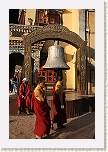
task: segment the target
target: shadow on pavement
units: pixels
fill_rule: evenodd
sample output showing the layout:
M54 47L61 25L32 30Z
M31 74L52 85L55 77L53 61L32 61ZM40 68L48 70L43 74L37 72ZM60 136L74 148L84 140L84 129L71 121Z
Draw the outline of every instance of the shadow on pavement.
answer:
M65 123L66 128L59 129L55 129L48 137L45 138L52 139L92 139L94 138L95 130L95 114L93 113L89 113L87 114L82 116L78 118L78 116L75 120L71 120L69 123L68 121L66 125Z

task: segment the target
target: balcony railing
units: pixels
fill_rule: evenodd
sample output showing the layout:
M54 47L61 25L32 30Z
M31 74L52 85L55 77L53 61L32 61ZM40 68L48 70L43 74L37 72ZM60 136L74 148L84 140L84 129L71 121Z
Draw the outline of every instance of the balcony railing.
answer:
M9 24L9 28L10 34L9 32L10 36L15 37L19 37L23 36L24 33L30 33L34 30L38 28L42 28L42 26L36 26L38 25L34 26L32 25L28 25L14 24Z
M38 28L42 28L42 26L25 25L16 24L9 24L10 37L9 38L9 45L10 53L14 52L18 52L19 50L19 52L24 53L24 48L23 41L22 37L24 33L28 33L28 34L32 32L34 30ZM38 43L37 43L32 46L32 54L35 50L39 50L37 49L41 50L45 41L43 41Z

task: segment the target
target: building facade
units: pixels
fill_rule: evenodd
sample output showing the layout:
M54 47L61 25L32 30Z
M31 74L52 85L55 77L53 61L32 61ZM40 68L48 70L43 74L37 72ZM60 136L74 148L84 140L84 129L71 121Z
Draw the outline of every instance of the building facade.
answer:
M24 46L23 39L30 33L36 29L40 29L50 24L58 24L66 27L71 31L75 33L81 37L81 39L85 41L87 45L85 52L86 54L86 64L84 68L85 68L86 74L85 79L86 77L86 85L85 90L87 94L94 93L95 85L95 11L94 9L90 10L78 9L57 9L59 10L51 9L40 9L24 9L20 10L17 10L17 14L18 22L13 21L11 18L13 18L11 14L13 13L10 13L10 20L9 29L10 33L9 40L9 67L10 77L12 77L15 70L16 65L19 65L21 67L22 77L25 77L24 72L25 74L24 67ZM56 79L56 77L57 73L53 70L48 69L50 70L43 69L43 65L45 64L48 54L48 49L49 47L54 45L54 40L44 39L43 41L37 42L31 45L32 48L30 56L31 56L31 69L32 76L30 80L32 85L36 82L38 77L40 76L44 78L46 82L49 86L53 85L53 84ZM59 41L59 45L61 45L64 49L64 54L66 63L70 68L70 70L65 70L59 71L62 73L64 80L64 88L67 89L77 90L78 88L77 82L78 72L77 66L78 64L78 59L77 55L78 51L77 48L70 44L62 41Z

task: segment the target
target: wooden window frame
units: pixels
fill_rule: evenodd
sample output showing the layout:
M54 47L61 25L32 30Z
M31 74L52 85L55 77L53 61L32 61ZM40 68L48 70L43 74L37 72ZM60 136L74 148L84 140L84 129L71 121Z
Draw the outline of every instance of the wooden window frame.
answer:
M51 83L55 82L54 78L55 80L55 74L54 70L50 70L40 69L40 72L39 77L40 77L44 78L45 82ZM46 76L43 76L44 71L46 74ZM49 77L49 73L52 73L51 77L50 75ZM49 79L52 78L52 80Z
M49 13L47 14L48 20L48 24L60 24L60 15L58 14ZM44 12L39 12L38 15L38 25L42 25L47 24L43 21L45 21L44 14ZM51 21L51 17L53 16L52 20L54 21L52 23ZM40 17L42 14L43 18ZM58 18L56 21L57 16ZM39 21L42 20L41 22Z
M60 15L58 14L48 14L47 17L48 15L48 20L49 24L56 24L60 24ZM50 21L52 15L53 17L54 15L53 22ZM58 15L58 22L56 23L56 18Z

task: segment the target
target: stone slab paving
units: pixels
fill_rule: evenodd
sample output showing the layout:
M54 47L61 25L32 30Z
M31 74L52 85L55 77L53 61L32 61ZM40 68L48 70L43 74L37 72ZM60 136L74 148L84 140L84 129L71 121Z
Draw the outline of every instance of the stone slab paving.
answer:
M66 128L61 129L57 129L56 124L54 124L54 130L51 129L50 134L49 136L44 138L45 139L93 139L93 137L95 133L95 112L90 112L92 113L87 113L81 116L68 119L66 125L65 123ZM36 117L33 113L33 115L9 116L9 139L35 139L34 131L35 119Z

